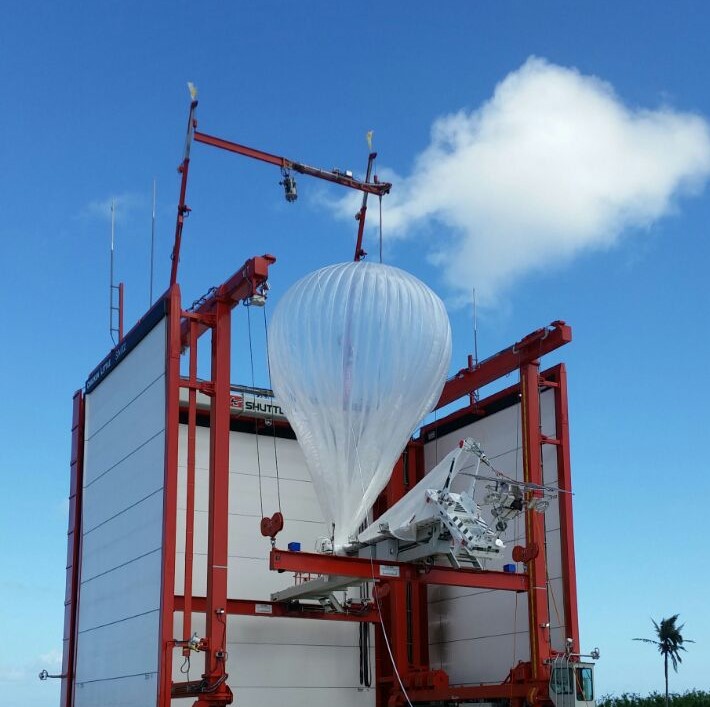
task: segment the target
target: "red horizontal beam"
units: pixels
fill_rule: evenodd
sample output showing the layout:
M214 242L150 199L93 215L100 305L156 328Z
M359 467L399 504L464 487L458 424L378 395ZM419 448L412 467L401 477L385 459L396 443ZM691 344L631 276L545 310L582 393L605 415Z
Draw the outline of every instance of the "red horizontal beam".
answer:
M533 361L572 341L572 328L562 321L555 321L548 326L532 332L515 344L485 359L473 367L461 369L456 375L447 381L435 409L440 408L516 370L522 365Z
M193 136L195 141L201 143L248 157L278 166L286 167L290 166L290 160L280 156L233 142L197 131L195 131Z
M190 315L199 321L197 338L210 326L212 316L218 302L223 302L233 307L256 292L258 287L268 280L269 266L277 261L274 256L266 254L262 256L257 256L246 261L243 266L226 281L215 289ZM189 320L184 317L181 327L181 339L184 346L189 344Z
M293 170L297 172L318 178L363 192L383 196L391 191L391 184L384 182L364 182L339 172L309 166L278 155L273 154L196 131L193 136L195 141L283 168Z
M294 608L292 604L246 599L228 599L226 610L227 615L240 615L278 618L280 617L353 622L379 622L379 613L374 609L368 609L362 612L342 613L327 613L320 607L308 607L304 605ZM192 596L192 611L199 613L206 613L206 597ZM181 595L175 595L175 611L184 611L185 597Z
M397 581L417 581L423 584L431 584L522 592L527 590L527 575L512 573L458 569L442 566L434 566L427 569L415 564L389 561L385 562L363 558L300 552L293 552L273 549L270 554L270 569L281 572L288 571L324 575L333 575L374 580Z

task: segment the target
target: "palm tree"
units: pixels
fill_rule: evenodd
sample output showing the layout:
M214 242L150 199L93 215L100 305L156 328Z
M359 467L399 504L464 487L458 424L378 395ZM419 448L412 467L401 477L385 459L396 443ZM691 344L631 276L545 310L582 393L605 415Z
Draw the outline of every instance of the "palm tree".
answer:
M669 657L676 673L678 669L678 664L682 662L680 651L685 651L684 643L693 643L692 639L684 639L681 632L685 625L676 626L676 621L680 615L676 614L666 619L661 620L660 625L652 619L656 634L657 640L642 638L634 638L634 640L650 643L656 645L664 660L665 690L665 701L666 707L669 705L668 670Z

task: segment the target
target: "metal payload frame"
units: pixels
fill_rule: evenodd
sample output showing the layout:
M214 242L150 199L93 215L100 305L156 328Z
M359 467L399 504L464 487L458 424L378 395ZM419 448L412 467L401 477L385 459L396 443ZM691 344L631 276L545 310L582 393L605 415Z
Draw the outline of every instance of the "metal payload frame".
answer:
M556 497L552 490L535 487L534 492L542 491L546 496L532 496L533 489L527 489L530 497L524 498L525 483L494 479L504 490L487 492L484 502L492 506L490 514L499 519L495 530L489 527L473 497L477 479L484 478L478 472L482 462L495 471L480 444L468 437L394 505L362 531L340 555L375 560L385 558L407 563L418 563L425 567L433 566L437 561L447 562L456 569L466 568L483 571L487 560L498 557L505 546L500 536L507 527L507 521L525 512L544 512L549 498ZM314 600L334 611L344 612L347 600L339 601L334 593L363 585L364 580L340 575L322 575L305 578L297 574L294 585L271 595L271 601ZM466 489L458 493L451 491L453 482L472 455L477 459L476 469ZM375 581L374 568L370 581Z

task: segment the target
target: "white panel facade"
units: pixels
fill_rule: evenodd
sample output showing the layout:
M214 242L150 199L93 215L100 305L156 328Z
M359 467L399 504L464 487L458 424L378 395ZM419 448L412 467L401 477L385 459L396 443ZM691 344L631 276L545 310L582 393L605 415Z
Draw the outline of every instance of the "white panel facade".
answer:
M165 434L165 320L161 320L121 361L119 365L86 396L82 544L80 581L75 706L80 707L154 707L157 696L157 678L163 513L163 493Z
M507 677L509 669L520 661L529 660L528 616L527 595L501 591L476 590L450 587L429 587L429 632L431 665L446 670L453 684L499 683ZM516 404L436 439L425 440L425 466L430 469L466 437L471 437L480 443L496 468L512 478L522 480L523 472L521 438L520 405ZM563 651L565 638L559 512L559 501L553 501L545 513L546 545L548 568L548 594L551 646ZM506 547L500 558L487 564L488 569L502 570L504 564L513 564L511 553L516 544L525 544L524 518L522 514L511 523L503 537ZM541 425L543 434L555 437L554 394L551 389L541 393ZM543 448L543 476L546 484L557 486L556 447L546 444ZM463 471L454 484L454 491L464 488L470 480ZM478 480L476 486L475 498L480 501L485 492L486 481ZM526 567L518 564L515 571L522 573ZM486 467L481 467L481 474L486 475ZM492 520L483 513L488 523Z
M229 620L228 663L229 683L236 695L235 701L242 705L299 705L303 706L333 704L356 707L374 704L374 691L361 688L358 683L358 647L351 641L356 631L355 625L314 620L230 616ZM188 675L192 679L199 678L204 668L203 655L192 654ZM187 680L187 666L178 658L174 671L174 679ZM205 630L204 615L193 614L192 628L201 635ZM175 631L180 634L182 615L177 613L175 623ZM354 670L343 669L346 664L356 666Z
M242 707L281 707L285 704L308 707L371 707L376 699L374 691L359 686L358 626L353 623L296 619L229 616L228 622L229 683ZM285 526L279 537L281 547L292 541L299 541L304 551L313 551L317 538L329 535L300 448L295 440L232 431L230 443L229 534L228 593L230 598L269 600L271 593L292 585L293 574L270 572L268 564L270 541L261 535L259 525L263 515L271 515L279 509L279 489ZM206 592L209 427L196 427L196 448L193 595L204 596ZM186 427L181 425L179 458L176 575L176 594L183 594L186 508ZM203 669L202 655L191 659L190 678L199 678ZM177 652L174 662L174 680L186 680L186 675L180 671L182 661ZM192 631L204 632L204 615L193 614ZM181 615L177 615L175 625L177 636L182 634ZM374 640L371 669L374 676ZM276 459L279 467L279 481L276 474ZM186 703L174 699L175 706Z

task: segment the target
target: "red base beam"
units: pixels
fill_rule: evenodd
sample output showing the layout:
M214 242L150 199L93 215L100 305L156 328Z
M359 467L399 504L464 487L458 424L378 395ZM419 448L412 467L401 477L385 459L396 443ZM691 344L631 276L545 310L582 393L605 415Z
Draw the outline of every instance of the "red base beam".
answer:
M292 618L371 623L376 623L380 621L378 612L374 609L367 608L362 611L356 611L341 613L325 612L321 607L302 605L295 607L291 604L283 602L276 602L246 599L228 599L226 609L227 615L255 616L269 618ZM206 613L206 597L199 597L192 597L192 610L197 613ZM185 597L181 595L175 595L175 611L183 611L185 604Z
M527 577L523 574L459 569L443 566L434 566L428 569L416 564L389 561L385 562L363 558L288 551L273 549L270 555L270 569L281 572L286 571L389 581L417 581L423 584L431 584L523 592L527 590Z

